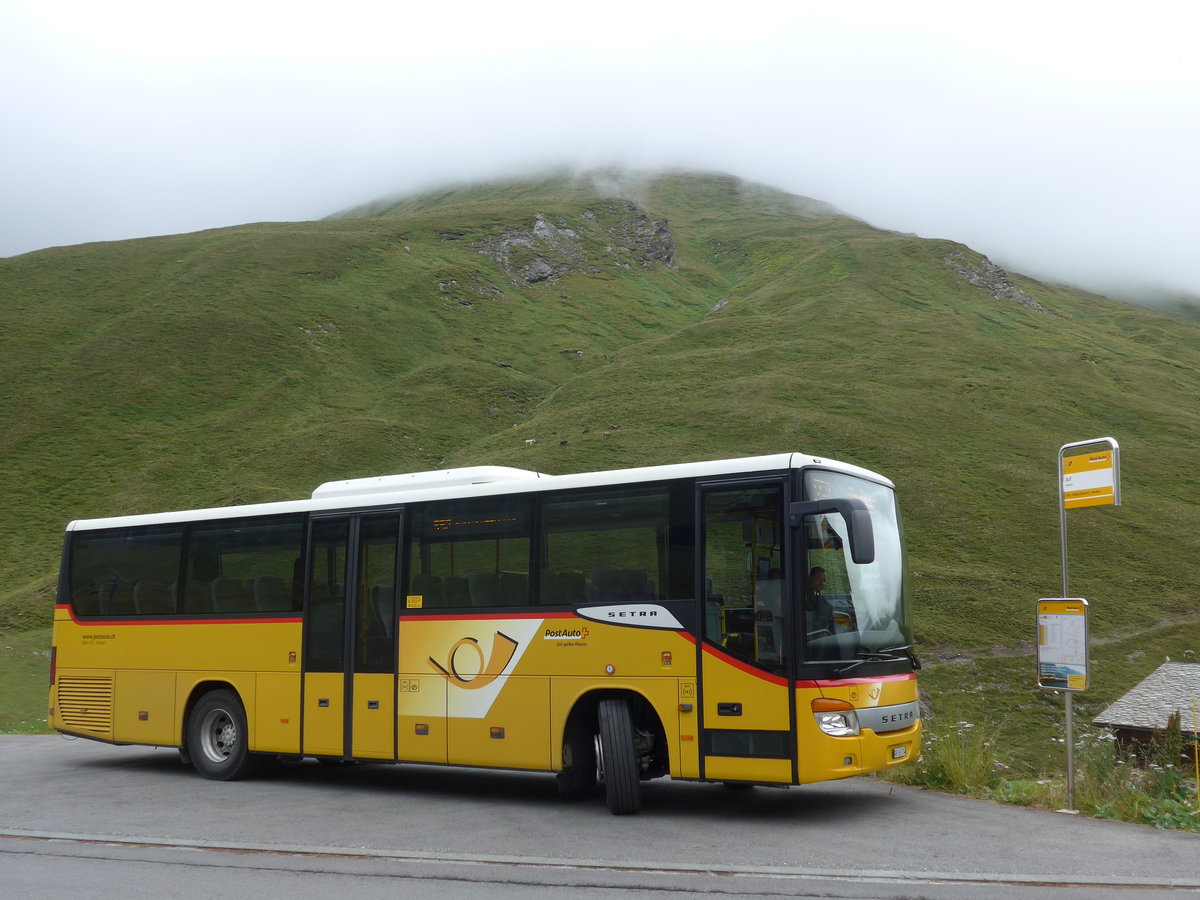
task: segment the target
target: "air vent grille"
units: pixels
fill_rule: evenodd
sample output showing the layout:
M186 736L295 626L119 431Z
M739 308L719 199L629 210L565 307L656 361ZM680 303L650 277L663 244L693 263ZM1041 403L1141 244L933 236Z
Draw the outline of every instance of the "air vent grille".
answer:
M96 733L109 734L112 728L113 706L113 681L111 677L75 676L60 676L58 680L58 708L63 724L72 729Z

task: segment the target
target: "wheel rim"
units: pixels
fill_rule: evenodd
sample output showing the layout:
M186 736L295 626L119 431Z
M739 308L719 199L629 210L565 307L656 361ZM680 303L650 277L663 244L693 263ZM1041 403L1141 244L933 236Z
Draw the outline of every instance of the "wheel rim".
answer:
M201 749L207 759L218 763L227 761L235 751L238 738L236 724L228 712L222 709L208 711L201 722L200 735Z
M604 774L604 765L603 748L599 734L593 736L595 760L596 779L598 783L604 783L605 779Z

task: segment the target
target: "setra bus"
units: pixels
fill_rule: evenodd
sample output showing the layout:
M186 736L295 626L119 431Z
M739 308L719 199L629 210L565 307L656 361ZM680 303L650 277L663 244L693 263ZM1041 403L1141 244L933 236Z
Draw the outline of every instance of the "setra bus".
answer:
M795 453L561 476L490 466L329 482L305 500L71 522L66 531L53 629L49 724L61 733L113 743L173 746L206 779L236 780L279 758L417 763L548 771L564 794L586 794L601 785L611 812L624 815L640 808L642 781L656 777L735 784L798 785L888 769L918 757L921 731L901 522L890 480L855 466Z

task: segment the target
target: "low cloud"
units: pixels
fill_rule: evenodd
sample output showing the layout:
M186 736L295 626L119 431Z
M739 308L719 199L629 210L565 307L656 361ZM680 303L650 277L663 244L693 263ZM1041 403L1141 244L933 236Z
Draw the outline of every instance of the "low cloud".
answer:
M1160 26L1153 3L1110 22L1093 8L1084 20L1042 12L1035 28L1019 4L1001 17L972 21L962 5L918 4L901 16L882 3L869 15L794 9L765 30L755 7L650 11L617 3L602 19L564 20L561 5L533 3L500 14L463 10L380 14L375 5L350 2L332 10L301 7L290 16L256 3L233 29L217 9L201 24L134 15L162 7L133 3L64 28L31 5L16 4L0 40L0 77L29 87L7 105L8 138L0 148L0 256L75 242L127 238L268 220L313 219L381 196L555 166L612 165L720 170L822 200L881 227L965 242L1014 270L1099 290L1156 288L1200 295L1200 275L1190 264L1191 217L1200 200L1193 152L1200 143L1200 85L1182 34Z

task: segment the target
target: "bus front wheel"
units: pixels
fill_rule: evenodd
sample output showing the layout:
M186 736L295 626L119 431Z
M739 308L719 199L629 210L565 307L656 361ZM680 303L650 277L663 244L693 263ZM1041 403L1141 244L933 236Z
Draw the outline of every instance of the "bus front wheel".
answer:
M251 774L256 764L256 758L248 751L248 732L244 706L233 691L223 689L212 691L199 698L188 720L187 752L196 771L205 778L213 780L236 780Z
M624 699L605 699L600 702L598 708L599 743L598 766L605 789L606 800L609 810L615 815L636 813L640 806L640 787L637 758L633 738L633 727L628 705Z

